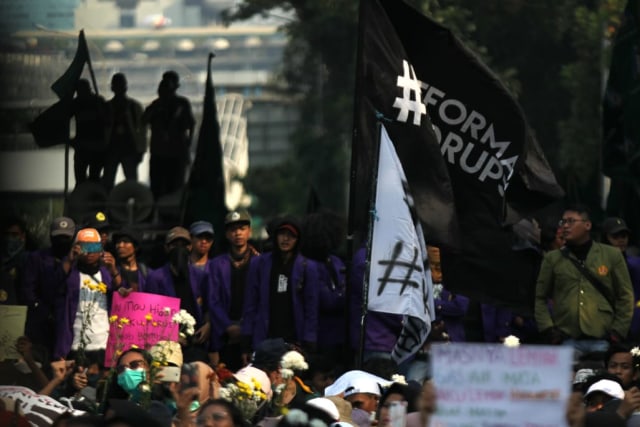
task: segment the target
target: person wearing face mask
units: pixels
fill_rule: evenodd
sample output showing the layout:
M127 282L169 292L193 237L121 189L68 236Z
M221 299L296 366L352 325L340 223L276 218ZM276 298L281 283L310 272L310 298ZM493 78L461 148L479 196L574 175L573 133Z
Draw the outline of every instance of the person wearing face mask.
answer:
M150 368L152 361L151 355L147 352L138 348L130 348L122 353L115 364L116 378L110 382L104 402L108 402L111 399L127 399L135 403L139 403L144 393L142 385L149 382Z
M31 340L33 344L44 346L50 355L55 341L55 332L53 319L54 315L54 301L60 290L60 285L64 282L65 274L62 264L64 259L70 252L76 228L75 222L69 217L57 217L50 223L50 247L29 253L27 257L24 278L20 291L20 302L28 307L27 318L25 333Z
M208 274L190 264L191 238L189 231L182 227L173 227L167 234L165 240L165 250L169 261L162 267L150 272L144 285L139 287L139 291L180 298L180 308L190 313L196 320L195 334L183 343L184 362L201 361L208 362L207 347L210 330L209 308L207 295L209 291L210 283Z

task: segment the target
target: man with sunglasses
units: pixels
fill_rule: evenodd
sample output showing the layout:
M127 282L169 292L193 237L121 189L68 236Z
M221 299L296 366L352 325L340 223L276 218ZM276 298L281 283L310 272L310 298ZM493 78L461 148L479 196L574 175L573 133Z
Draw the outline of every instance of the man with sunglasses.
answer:
M618 249L593 241L590 233L592 225L587 208L580 206L566 208L560 221L566 243L565 247L547 252L542 263L536 286L535 317L539 330L550 344L571 343L579 353L600 352L606 351L610 343L619 343L628 333L633 310L633 291L628 271L622 254ZM550 313L549 302L552 308Z

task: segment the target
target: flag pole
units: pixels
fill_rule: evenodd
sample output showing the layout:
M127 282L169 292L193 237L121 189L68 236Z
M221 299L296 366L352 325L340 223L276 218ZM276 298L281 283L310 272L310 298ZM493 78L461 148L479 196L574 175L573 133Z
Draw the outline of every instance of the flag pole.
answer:
M99 91L94 71L92 65L89 52L85 34L84 33L84 29L80 29L80 36L87 52L87 56L86 54L88 68L94 89L96 95L99 95Z
M346 238L346 264L349 278L352 270L352 260L354 252L355 214L354 215L355 205L356 178L358 174L357 159L355 152L357 146L357 142L361 137L358 131L359 116L362 110L362 103L363 85L361 81L363 76L361 75L364 32L364 9L363 2L371 0L360 0L358 18L358 34L356 56L356 64L352 132L351 160L350 169L350 182L348 204L347 233ZM345 293L346 293L345 304L345 341L348 346L351 341L350 315L352 298L351 293L352 286L351 281L347 279ZM361 359L360 355L355 363L359 366Z
M370 204L367 239L365 264L362 301L362 313L360 321L360 333L358 351L358 358L356 362L356 369L361 368L364 362L365 330L366 324L366 317L368 313L368 301L371 259L371 254L374 224L377 216L376 209L378 175L380 151L380 144L381 124L379 120L376 120L376 130L375 153L373 164L373 176L370 194Z

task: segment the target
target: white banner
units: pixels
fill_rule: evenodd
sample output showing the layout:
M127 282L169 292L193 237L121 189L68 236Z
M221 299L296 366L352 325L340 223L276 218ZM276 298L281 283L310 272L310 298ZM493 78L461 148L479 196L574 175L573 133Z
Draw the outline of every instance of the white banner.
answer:
M436 427L491 426L523 426L558 427L566 425L565 416L566 405L569 397L572 375L573 348L566 346L522 346L511 348L499 344L461 343L434 344L431 349L435 387L437 395L437 411L430 425Z
M0 386L0 398L7 398L18 403L21 410L32 426L37 427L44 427L49 426L62 414L66 412L70 412L75 416L84 414L84 411L73 410L48 396L38 394L28 388L19 386ZM13 405L7 409L13 410Z
M399 364L421 348L430 330L433 310L433 293L431 277L426 268L427 256L421 225L413 209L413 200L408 191L407 181L394 147L385 128L381 125L380 149L377 182L375 210L371 248L368 299L368 310L405 315L402 331L392 355Z

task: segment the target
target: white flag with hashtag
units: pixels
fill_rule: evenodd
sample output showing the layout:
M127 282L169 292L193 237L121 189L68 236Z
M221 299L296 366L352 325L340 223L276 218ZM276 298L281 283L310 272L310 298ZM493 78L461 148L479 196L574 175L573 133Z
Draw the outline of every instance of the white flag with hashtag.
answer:
M407 181L394 147L385 128L381 125L380 150L376 190L375 215L372 234L368 295L368 310L404 315L403 330L391 355L400 363L419 350L423 344L430 330L433 311L433 292L431 278L427 268L427 254L420 222L413 211L413 200L407 189Z

